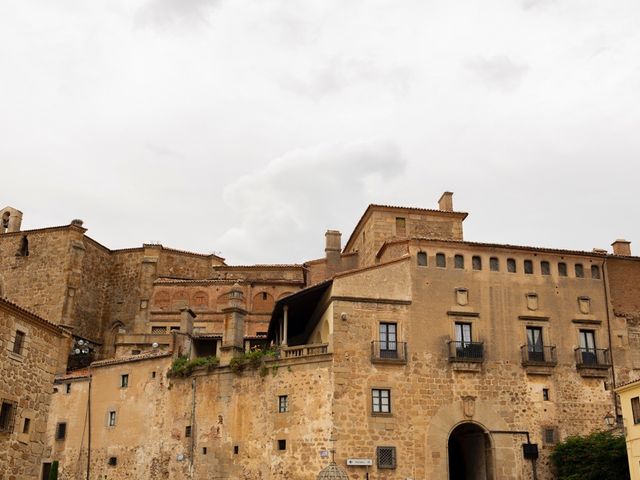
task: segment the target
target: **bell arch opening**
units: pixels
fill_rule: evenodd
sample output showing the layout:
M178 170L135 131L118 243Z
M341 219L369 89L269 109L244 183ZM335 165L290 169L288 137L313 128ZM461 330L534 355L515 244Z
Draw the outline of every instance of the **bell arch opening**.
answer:
M493 454L491 438L489 432L476 423L466 422L455 427L450 433L448 441L449 480L493 480Z

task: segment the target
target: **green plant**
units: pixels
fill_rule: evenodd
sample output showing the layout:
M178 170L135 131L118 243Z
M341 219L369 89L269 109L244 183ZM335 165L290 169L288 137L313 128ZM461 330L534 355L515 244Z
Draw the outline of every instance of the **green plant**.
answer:
M627 454L624 436L614 435L610 432L595 432L586 436L572 436L556 445L551 455L551 459L556 467L558 475L558 480L624 480L629 478Z
M58 478L58 470L59 462L56 460L52 462L51 467L49 473L48 480L57 480Z
M243 370L244 366L244 358L242 357L235 357L230 360L229 365L230 368L232 372L237 373L238 373Z
M187 356L180 356L173 361L170 371L170 376L181 376L185 377L190 375L195 368L217 366L219 363L219 359L213 356L205 357L198 357L190 361Z
M262 378L268 374L268 368L265 363L265 360L270 360L278 357L278 351L273 349L263 350L256 347L247 352L244 352L241 356L235 357L230 360L229 366L232 372L237 373L241 372L246 367L257 369L259 369L259 373ZM277 369L277 366L273 367Z

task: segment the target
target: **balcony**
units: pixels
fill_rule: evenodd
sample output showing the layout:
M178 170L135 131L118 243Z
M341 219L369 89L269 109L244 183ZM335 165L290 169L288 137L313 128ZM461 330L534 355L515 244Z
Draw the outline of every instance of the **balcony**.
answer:
M407 346L406 342L372 341L371 344L371 361L374 363L387 363L406 364L407 360Z
M522 364L524 366L553 366L557 365L556 346L548 346L538 347L534 350L532 350L526 345L521 346Z
M483 342L477 342L455 341L452 340L448 342L449 362L483 363L484 358L484 351Z
M608 376L608 370L611 366L610 353L608 349L582 348L576 348L575 350L576 366L581 375L587 377L598 377L603 378Z
M282 353L282 357L287 358L295 358L312 356L317 355L322 355L328 353L328 344L306 344L308 345L290 346L281 348Z

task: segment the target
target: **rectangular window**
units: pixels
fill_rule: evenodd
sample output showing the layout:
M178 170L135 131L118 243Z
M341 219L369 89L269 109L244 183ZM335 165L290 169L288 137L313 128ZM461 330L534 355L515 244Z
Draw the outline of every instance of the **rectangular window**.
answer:
M542 328L538 327L528 326L527 328L526 326L528 361L543 362L544 360L544 353L542 333Z
M575 264L575 274L576 278L584 278L584 269L582 264Z
M493 271L499 271L499 259L496 257L491 257L490 260L490 270Z
M543 388L542 391L543 400L545 401L549 401L550 399L549 393L549 389L547 388Z
M25 333L21 331L17 330L16 329L13 349L13 353L20 355L23 353L24 341L25 337Z
M398 236L402 237L406 236L406 219L402 217L396 217L396 236Z
M71 383L67 383L66 385L65 383L65 393L68 394L71 392Z
M66 422L58 422L56 426L55 436L55 440L60 441L65 439L66 437L66 429L67 425Z
M390 389L372 389L372 413L391 413L390 394Z
M381 358L398 358L397 345L397 323L380 323L379 328L380 354Z
M591 275L593 279L599 279L601 278L600 274L600 270L599 266L595 265L592 265L591 268Z
M595 332L592 330L579 330L579 338L581 357L583 364L597 364L597 360L595 338Z
M566 263L562 262L559 262L558 265L558 272L559 276L565 277L568 276Z
M286 450L286 439L280 439L277 441L278 445L278 450L282 451L285 450Z
M544 275L550 275L550 263L547 261L542 261L541 264L541 274Z
M444 253L437 253L436 256L436 266L441 268L445 268L446 266L446 258Z
M23 429L22 433L24 434L28 434L30 429L30 422L31 422L30 418L24 418Z
M380 469L395 469L397 464L396 463L396 447L391 447L385 446L383 447L377 447L376 451L377 463L377 467Z
M288 395L280 395L278 398L278 411L279 413L283 413L288 412Z
M633 418L634 424L639 424L640 422L640 397L635 397L631 399L631 403Z
M427 266L427 253L425 252L418 252L417 257L417 265L420 266Z
M556 443L557 434L556 432L556 428L552 427L550 428L544 428L543 431L543 443L548 445L552 445Z
M190 438L191 436L192 431L192 427L190 425L185 427L185 438Z
M473 256L472 259L472 266L473 270L482 270L482 260L480 256Z
M108 417L107 426L112 427L116 425L116 411L109 411L108 413Z
M108 465L111 466L116 466L117 464L117 457L109 457L108 461Z
M0 409L0 432L5 432L9 433L13 431L14 416L16 409L16 404L7 400L3 400Z
M129 375L127 374L122 374L121 377L121 388L126 388L128 387Z
M455 322L455 339L459 347L466 347L471 343L472 339L472 323Z
M515 273L516 271L516 263L515 259L510 258L508 259L507 260L507 271L510 273Z
M234 445L233 450L233 454L235 455L239 454L239 447L238 445ZM285 449L286 447L286 440L285 442L285 448L282 449Z
M524 263L524 273L527 274L533 274L533 262L530 260L525 260Z
M459 254L454 256L454 267L457 269L464 269L464 256Z

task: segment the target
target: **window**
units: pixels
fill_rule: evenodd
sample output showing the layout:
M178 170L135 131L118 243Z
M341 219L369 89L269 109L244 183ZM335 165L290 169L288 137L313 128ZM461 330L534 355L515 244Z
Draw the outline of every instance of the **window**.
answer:
M584 278L584 269L582 264L575 264L575 274L576 278Z
M544 275L550 275L550 263L547 261L541 261L541 274Z
M167 328L166 326L152 326L151 329L151 333L154 334L166 334Z
M583 364L596 364L597 362L596 350L595 341L595 332L592 330L579 330L579 338L581 358Z
M233 450L234 455L237 455L239 452L239 447L238 445L234 445ZM284 448L282 448L283 450L286 449L286 439L285 441Z
M23 352L24 342L26 334L20 330L16 330L13 348L13 353L20 355L22 355Z
M533 262L530 260L525 260L524 263L524 273L527 274L533 274Z
M109 411L108 414L107 422L107 426L112 427L116 425L116 411Z
M397 323L380 323L379 328L380 354L381 358L398 358L397 345Z
M446 258L444 253L437 253L436 256L436 266L438 267L445 268L446 266Z
M372 413L391 413L390 396L390 389L372 389Z
M491 257L490 260L490 270L493 271L499 271L499 259L496 257Z
M202 454L205 455L207 454L207 447L202 447Z
M28 240L26 236L22 236L20 247L18 251L17 256L21 256L24 257L29 256L29 244Z
M640 422L640 397L633 397L635 398L631 398L631 402L632 412L634 424L639 424Z
M24 434L28 434L30 429L30 422L31 422L30 418L24 418L23 428L22 433Z
M455 339L457 343L457 347L466 347L471 343L472 339L472 323L455 322Z
M558 272L559 276L561 276L565 277L568 275L567 271L567 267L566 263L562 262L559 262L558 265Z
M454 267L457 269L464 269L464 256L458 254L454 256Z
M420 266L427 266L427 253L425 252L418 252L417 257L417 265Z
M402 217L396 217L396 236L402 236L400 237L406 236L406 219Z
M122 374L121 377L121 388L126 388L128 387L129 379L129 375L127 374Z
M549 389L547 388L543 388L542 391L543 400L545 401L549 401L550 399L549 393Z
M542 328L540 327L529 326L526 328L527 342L528 361L544 362L544 348L542 334Z
M262 300L266 301L268 299L267 292L262 292L261 294Z
M396 447L381 446L376 448L377 466L380 469L396 469Z
M65 439L66 437L66 429L67 425L66 422L58 422L56 426L55 436L55 440L60 441Z
M71 392L71 383L67 383L66 385L65 383L65 393L68 394Z
M472 266L473 270L482 270L482 260L480 256L473 256L472 259Z
M278 411L279 413L283 413L288 412L288 395L280 395L278 398Z
M133 349L132 351L131 349L131 354L134 355L138 355L142 352L141 351L140 349Z
M516 262L514 259L510 258L508 259L507 260L507 271L510 273L515 273L516 271Z
M543 429L543 443L548 445L552 445L556 443L557 436L557 432L555 427L547 427Z
M117 457L109 457L108 461L108 465L111 466L116 466L117 464Z
M600 274L600 270L599 266L595 265L592 265L591 268L591 277L594 279L599 279L601 278Z
M7 400L3 400L0 410L0 432L5 432L9 433L13 431L14 416L16 409L16 404Z
M278 441L277 439L278 446L278 450L282 451L285 450L286 450L286 439L279 439Z
M190 438L191 436L192 431L192 427L190 425L185 427L185 438Z
M156 371L152 371L151 373L151 377L154 378L156 378Z

